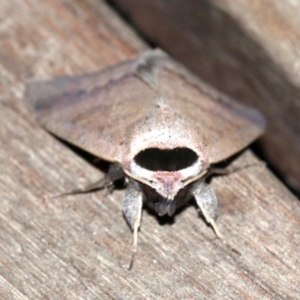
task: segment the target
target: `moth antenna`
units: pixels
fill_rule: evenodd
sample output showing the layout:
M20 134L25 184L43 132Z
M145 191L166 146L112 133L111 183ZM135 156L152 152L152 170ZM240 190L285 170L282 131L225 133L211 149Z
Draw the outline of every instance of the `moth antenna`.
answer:
M130 263L128 267L128 271L132 270L134 261L135 253L132 253L132 255Z
M223 236L219 230L217 225L214 219L209 215L207 211L202 205L198 203L200 209L207 223L210 224L214 231L218 239L224 244L226 244L224 236Z
M129 270L132 268L135 254L137 251L138 236L138 232L141 222L142 211L143 199L143 195L140 183L134 180L129 180L125 194L123 200L123 212L128 223L133 232L132 256L128 269Z
M135 254L137 253L138 236L139 223L135 223L134 225L133 236L133 244L132 255L131 260L129 265L128 270L131 270L133 266Z
M226 248L240 257L241 253L230 245L228 244L224 237L220 232L216 223L215 224L215 220L205 215L205 210L202 210L202 212L204 216L206 221L210 224L214 231L217 237Z
M230 251L234 253L239 256L241 255L241 253L230 245L227 242L224 237L220 232L217 225L214 220L215 219L210 219L208 220L206 219L213 229L217 237L226 248Z

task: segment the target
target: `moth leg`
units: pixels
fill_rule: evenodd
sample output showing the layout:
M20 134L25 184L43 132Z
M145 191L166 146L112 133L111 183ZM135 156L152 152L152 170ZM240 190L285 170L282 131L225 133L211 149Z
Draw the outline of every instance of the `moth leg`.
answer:
M123 212L125 216L128 223L133 231L133 245L132 258L129 266L129 270L133 267L134 256L137 251L138 233L141 221L142 208L143 200L143 195L139 183L131 179L129 179L125 194L123 201Z
M203 181L201 181L196 183L196 184L193 188L193 192L192 192L199 207L207 223L209 223L212 227L217 237L224 243L224 239L217 226L215 222L215 221L217 217L217 211L218 201L216 196L213 190L210 185L209 185Z
M226 175L238 172L245 169L255 167L260 167L265 166L265 163L263 162L257 162L259 163L255 163L247 164L243 166L232 167L230 166L224 168L212 166L206 174L206 178L212 175Z
M111 164L108 171L104 176L104 177L91 184L90 184L85 187L76 189L66 192L57 194L49 197L50 198L55 198L63 196L71 195L75 194L86 193L90 192L110 186L113 182L124 177L124 173L121 167L117 164Z

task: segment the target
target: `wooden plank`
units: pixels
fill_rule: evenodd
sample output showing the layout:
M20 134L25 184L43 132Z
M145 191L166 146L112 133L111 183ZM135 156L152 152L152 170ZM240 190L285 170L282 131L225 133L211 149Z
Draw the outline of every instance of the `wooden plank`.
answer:
M300 211L299 203L262 163L249 152L242 154L234 163L240 166L252 163L256 165L227 176L213 178L212 182L220 201L218 224L230 247L224 246L215 236L211 229L199 218L193 204L180 212L172 219L159 219L144 209L142 226L139 238L139 251L132 271L127 270L131 252L131 233L122 215L121 200L124 192L121 188L110 195L105 191L90 194L48 199L42 196L72 189L94 181L103 175L98 170L40 128L22 100L25 81L46 79L61 75L94 71L136 55L147 47L119 17L102 1L6 0L0 2L0 45L0 87L1 91L0 126L0 299L7 299L296 299L300 297L299 281Z
M258 107L263 111L268 120L268 130L266 134L261 140L261 154L265 158L292 189L300 195L300 121L300 108L299 104L300 92L299 58L300 44L299 15L300 1L240 0L189 0L185 1L175 0L168 1L156 0L113 0L125 12L142 34L155 44L163 48L205 80L214 86L235 98Z

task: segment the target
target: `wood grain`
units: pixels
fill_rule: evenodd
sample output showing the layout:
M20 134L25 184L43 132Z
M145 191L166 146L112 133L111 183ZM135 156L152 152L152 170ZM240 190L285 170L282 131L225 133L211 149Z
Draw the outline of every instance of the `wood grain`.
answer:
M212 182L220 201L218 224L230 247L222 245L213 232L197 214L195 207L191 205L177 214L174 219L158 219L145 209L139 239L139 249L133 270L129 272L127 268L130 259L132 235L122 215L121 208L122 188L109 195L106 190L90 194L51 199L42 197L89 184L103 175L74 152L40 128L23 100L24 83L31 80L41 80L63 75L95 71L136 55L148 47L103 1L13 0L0 1L0 88L1 92L0 105L0 299L7 299L296 299L300 297L300 253L300 203L270 172L250 151L240 155L234 163L239 166L250 164L256 165L227 176L213 178Z
M267 118L268 124L268 131L261 140L261 155L265 158L292 189L300 195L300 121L300 108L299 104L300 92L300 66L299 62L300 42L299 18L300 1L240 0L189 0L185 1L175 0L168 1L156 0L112 0L121 8L142 34L155 44L164 49L206 81L232 97L260 108Z

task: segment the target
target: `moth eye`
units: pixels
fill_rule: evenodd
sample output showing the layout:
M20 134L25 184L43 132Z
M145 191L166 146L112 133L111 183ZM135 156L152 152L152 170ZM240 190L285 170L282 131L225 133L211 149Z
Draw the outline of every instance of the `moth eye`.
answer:
M179 148L169 149L149 148L140 152L134 157L134 161L140 166L151 171L170 171L168 172L177 171L192 166L198 159L198 155L192 150L188 148L182 147L177 147Z

